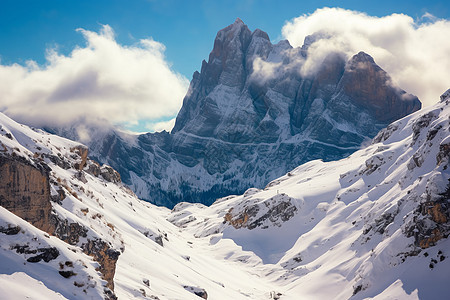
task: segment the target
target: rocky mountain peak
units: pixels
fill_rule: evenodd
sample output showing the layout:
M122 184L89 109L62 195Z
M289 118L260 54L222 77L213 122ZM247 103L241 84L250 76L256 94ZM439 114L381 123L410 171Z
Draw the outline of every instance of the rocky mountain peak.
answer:
M270 39L267 33L259 29L255 29L252 34L252 38L253 38L257 37L262 38L268 41L270 41Z
M404 111L415 111L421 108L421 104L417 97L410 95L393 85L392 81L389 75L375 63L374 59L368 54L361 51L350 59L346 66L346 71L343 76L341 83L345 92L357 106L372 112L379 121L386 122L390 122L387 120L394 120L404 116Z
M234 23L226 27L218 32L215 40L213 49L209 57L208 63L215 63L222 64L227 62L227 60L236 56L240 57L245 55L249 46L251 43L266 44L271 45L269 37L267 33L259 29L255 29L252 33L241 19L237 18Z
M281 40L274 46L286 49L288 49L292 48L292 47L288 40Z
M443 93L440 97L440 101L443 102L450 99L450 89L447 90L447 91Z
M251 32L245 24L238 18L234 23L224 28L217 33L214 43L213 49L210 55L208 63L213 63L215 58L222 58L230 52L234 52L240 50L242 51L249 42L251 34Z
M383 80L387 82L391 80L388 74L376 64L373 58L368 54L362 51L361 51L357 54L356 54L350 58L345 69L349 72L355 72L359 74L366 73L371 76L382 77L382 81Z
M322 39L326 39L330 38L330 35L328 33L322 32L317 32L310 35L307 35L304 40L304 42L302 48L304 51L308 50L311 45L317 41Z
M350 64L362 63L366 63L375 64L374 59L368 54L362 51L360 51L360 52L352 57L350 61Z
M232 25L239 26L245 25L243 21L238 17L237 17L235 21Z
M164 135L150 134L139 137L134 145L119 137L106 138L93 152L96 159L113 167L118 170L124 183L129 184L141 198L170 207L180 201L210 204L218 197L242 192L252 186L261 187L298 165L313 159L333 160L347 156L359 148L362 142L376 135L378 131L391 122L421 108L419 100L393 85L389 77L367 53L360 52L348 61L343 54L333 53L312 67L318 71L304 76L299 71L307 56L304 48L294 48L285 40L273 46L266 32L258 29L252 31L238 18L234 23L219 31L208 60L202 62L201 72L195 72L172 132ZM330 38L321 32L305 38L305 45L312 44L316 39Z

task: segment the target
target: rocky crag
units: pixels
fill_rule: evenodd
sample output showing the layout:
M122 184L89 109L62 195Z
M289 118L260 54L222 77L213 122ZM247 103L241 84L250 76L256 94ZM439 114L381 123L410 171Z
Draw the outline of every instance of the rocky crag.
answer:
M68 197L80 201L77 192L80 188L76 181L87 183L86 174L99 177L101 181L108 182L120 183L120 175L109 166L101 166L97 163L87 158L88 150L85 146L49 135L39 130L35 131L21 126L2 115L0 129L0 145L3 150L0 153L0 206L48 234L54 236L72 246L77 246L86 254L92 257L100 265L95 269L100 272L104 283L99 282L99 287L104 286L104 293L105 299L115 299L114 290L114 278L116 262L121 252L119 247L112 247L114 238L100 236L88 226L75 218L69 218L66 212L61 210L65 202L69 202ZM47 263L59 257L61 251L54 247L32 249L29 242L11 246L18 253L28 255L36 255L27 258L28 262L34 263L43 260ZM74 182L61 179L56 173L61 172L72 173ZM77 275L71 270L65 270L63 265L59 273L62 277L67 278ZM6 230L11 235L20 234L20 227L4 227L2 232ZM87 293L88 288L83 284L78 287L86 294L95 294L94 290ZM94 289L97 284L93 279L89 286ZM107 223L103 226L108 228Z
M306 70L310 45L320 37L312 36L306 38L304 47L292 48L287 40L272 45L267 34L259 29L252 31L238 18L235 23L219 31L208 61L202 61L201 72L195 72L172 132L151 133L134 137L116 133L109 134L89 144L92 156L99 161L111 165L121 174L123 181L131 187L139 197L154 203L171 207L179 201L199 202L210 204L218 197L242 192L251 186L261 187L300 164L313 159L333 160L347 156L359 148L362 142L375 136L379 130L391 122L419 109L421 105L417 98L392 85L390 78L374 61L368 54L361 52L348 59L339 53L332 53ZM70 131L60 130L56 133L77 139Z

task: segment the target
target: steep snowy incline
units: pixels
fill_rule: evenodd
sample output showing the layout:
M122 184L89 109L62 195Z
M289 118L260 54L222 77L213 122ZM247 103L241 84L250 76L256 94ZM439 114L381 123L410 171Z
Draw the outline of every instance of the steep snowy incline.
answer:
M311 161L273 181L263 190L251 188L242 195L222 198L209 207L200 204L180 203L172 211L141 201L121 183L119 174L107 165L101 166L88 158L87 148L80 144L20 125L0 113L0 276L0 291L4 296L38 298L37 292L49 299L297 299L439 299L449 294L450 258L449 162L450 158L450 89L436 105L394 122L376 136L371 145L342 160L331 162Z
M132 192L121 183L117 172L105 165L101 166L87 157L87 148L80 144L21 125L0 114L0 208L0 293L12 298L49 299L120 299L200 299L261 299L268 298L275 286L267 279L261 276L258 259L250 260L247 265L221 259L229 253L246 257L246 252L232 242L219 246L210 245L209 238L198 239L167 221L170 211L139 200Z
M332 162L312 161L300 166L282 177L269 183L263 190L251 188L242 195L218 199L211 207L181 203L176 206L168 220L198 237L209 237L214 245L226 245L231 240L246 250L254 253L243 260L260 259L263 265L277 271L276 276L270 272L263 275L272 279L285 299L373 299L441 299L450 292L447 280L450 276L450 242L447 238L450 233L450 171L449 167L450 151L450 89L441 98L440 103L394 122L376 136L370 146L356 152L346 159ZM230 257L234 260L241 261L241 257Z

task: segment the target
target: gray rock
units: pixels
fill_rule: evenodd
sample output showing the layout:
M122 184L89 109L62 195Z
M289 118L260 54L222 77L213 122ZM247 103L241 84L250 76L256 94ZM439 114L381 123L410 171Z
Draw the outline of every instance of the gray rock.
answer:
M340 53L332 53L308 75L303 75L298 71L306 58L309 45L324 36L316 35L307 37L303 48L292 48L286 40L275 45L271 43L267 34L259 29L251 32L239 18L233 24L219 31L208 61L202 61L201 72L195 72L171 133L165 132L144 134L137 137L127 136L123 133L111 132L101 142L97 140L89 145L92 158L109 165L119 172L122 180L142 199L161 205L172 207L182 201L210 204L217 198L231 194L242 193L250 187L263 188L267 183L303 163L312 159L335 160L347 156L359 148L362 142L374 137L378 131L393 121L419 109L421 105L417 98L392 85L389 77L368 54L361 52L348 60Z

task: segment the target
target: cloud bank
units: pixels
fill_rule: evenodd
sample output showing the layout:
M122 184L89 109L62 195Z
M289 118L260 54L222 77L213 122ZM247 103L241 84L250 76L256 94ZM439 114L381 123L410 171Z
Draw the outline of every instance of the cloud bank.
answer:
M103 124L129 126L137 124L139 120L158 119L172 117L180 110L189 82L185 77L173 71L164 56L165 46L151 39L144 39L134 46L122 46L116 42L113 30L108 25L104 25L99 33L78 29L86 40L86 47L76 47L67 57L49 49L46 56L47 62L45 66L39 66L33 61L28 61L25 67L17 64L8 66L0 64L0 110L18 121L35 126L68 126L79 123Z
M323 38L312 43L308 51L309 56L304 65L304 71L311 70L317 61L322 61L325 56L332 51L340 50L349 57L361 51L365 52L373 56L377 64L390 74L394 82L408 92L417 95L425 107L438 101L441 94L450 87L450 21L437 18L429 14L425 14L420 20L415 20L409 16L402 14L394 14L383 17L372 17L364 13L337 8L324 8L316 10L313 14L304 15L287 22L282 29L282 35L295 47L302 46L306 36L318 32Z
M172 119L165 121L155 122L147 123L146 128L150 131L159 132L164 130L170 132L175 125L176 119L177 118L172 118Z

